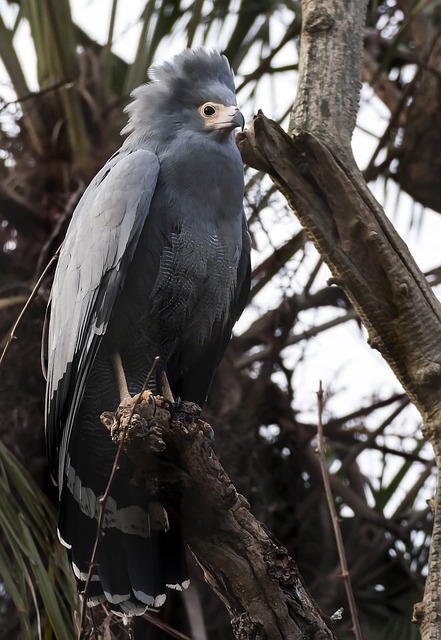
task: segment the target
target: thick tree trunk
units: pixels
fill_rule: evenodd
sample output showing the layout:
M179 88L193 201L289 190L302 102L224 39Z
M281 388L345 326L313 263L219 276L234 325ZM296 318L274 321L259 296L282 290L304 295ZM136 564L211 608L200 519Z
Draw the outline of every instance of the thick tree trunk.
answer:
M210 444L211 427L199 419L200 408L193 404L182 403L179 412L171 419L161 398L157 396L155 413L149 403L149 392L145 392L140 403L133 408L133 403L119 410L117 418L111 414L105 414L103 421L110 429L114 442L119 443L124 437L124 450L135 466L135 482L151 495L152 499L161 501L171 518L181 529L187 543L204 572L204 577L227 607L237 640L333 640L337 639L306 589L295 565L285 549L276 542L262 524L250 513L247 501L237 492L214 454Z
M300 59L297 93L291 116L289 131L291 134L302 131L313 133L330 144L337 151L351 156L351 137L356 122L361 84L361 67L366 6L366 0L302 0L302 25Z
M359 71L365 3L360 1L304 0L299 82L290 128L293 139L277 125L259 113L249 131L239 135L238 141L245 163L268 172L287 200L333 273L332 283L342 287L352 302L368 330L370 347L380 350L422 416L425 436L432 442L439 471L441 462L441 306L405 245L370 192L353 159L350 146L359 94ZM441 485L438 471L433 538L424 601L415 608L415 621L419 622L423 640L441 640Z

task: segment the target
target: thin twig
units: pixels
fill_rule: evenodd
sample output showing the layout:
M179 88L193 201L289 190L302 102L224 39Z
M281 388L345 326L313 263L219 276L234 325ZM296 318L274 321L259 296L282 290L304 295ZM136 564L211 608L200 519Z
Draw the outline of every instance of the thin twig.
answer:
M12 342L16 337L15 332L22 319L34 298L35 298L43 281L53 264L58 258L61 246L54 254L42 273L41 274L36 283L23 308L13 326L9 334L0 357L0 368Z
M322 417L323 417L324 398L322 384L320 380L319 389L317 393L318 415L317 431L318 441L317 451L328 507L330 514L333 527L344 584L347 597L353 626L353 630L356 640L363 640L357 613L353 591L348 569L345 551L338 518L333 499L328 471L326 464L324 442Z
M289 337L284 344L283 348L294 345L315 336L323 331L327 330L351 320L357 319L359 317L357 313L354 309L350 309L344 316L340 316L304 331L299 334L295 334ZM273 348L272 343L264 346L258 351L251 353L247 353L239 357L234 363L234 369L239 370L245 368L257 361L264 360L271 354Z
M70 80L63 80L57 82L50 86L35 92L30 92L19 97L12 101L5 102L1 101L0 108L0 113L6 109L10 106L22 103L26 101L41 97L47 94L62 88L72 88L75 84Z
M244 79L241 84L237 87L236 92L238 93L250 82L261 77L265 73L277 72L279 69L271 69L271 62L278 52L300 32L300 22L297 17L287 30L284 36L276 47L270 51L269 55L261 61L257 68L251 73L244 77ZM290 70L298 68L298 65L291 65L287 68Z
M92 572L95 566L95 560L100 539L101 539L104 511L109 494L118 469L119 458L122 452L127 431L137 405L140 403L143 393L146 389L160 358L156 356L146 378L142 388L132 408L127 421L123 428L121 437L107 485L104 493L99 500L99 509L97 523L97 531L93 551L91 556L87 578L82 596L83 597L80 628L78 640L85 640L86 636L86 627L87 598L92 578Z
M385 430L400 414L410 403L410 399L406 396L401 399L399 404L385 420L381 423L379 427L369 433L369 436L363 441L358 443L349 450L348 454L343 459L341 465L340 472L347 469L352 462L366 449L371 448L369 447L375 448L376 438L381 435L382 435ZM401 452L396 452L400 455L401 455Z
M165 622L154 615L150 613L145 613L143 617L149 621L153 625L166 632L169 636L174 638L178 640L191 640L191 638L175 629Z

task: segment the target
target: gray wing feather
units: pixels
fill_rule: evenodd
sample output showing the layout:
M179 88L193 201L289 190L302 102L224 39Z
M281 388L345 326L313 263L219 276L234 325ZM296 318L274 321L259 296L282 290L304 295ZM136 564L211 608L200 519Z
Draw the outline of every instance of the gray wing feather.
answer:
M61 250L50 298L51 307L48 334L48 361L46 403L46 440L53 475L58 457L58 471L62 473L64 456L72 427L83 393L85 383L101 337L105 332L117 293L122 284L150 207L159 172L159 161L156 155L146 150L138 150L131 153L119 154L111 159L96 176L83 195L75 211Z

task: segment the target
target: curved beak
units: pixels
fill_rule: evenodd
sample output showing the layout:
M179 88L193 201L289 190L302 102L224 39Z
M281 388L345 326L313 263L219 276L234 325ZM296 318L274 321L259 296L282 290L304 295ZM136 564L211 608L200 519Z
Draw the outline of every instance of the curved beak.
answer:
M229 106L211 103L217 110L216 114L206 119L205 123L207 127L214 129L233 129L239 127L243 130L245 125L244 116L236 106L230 104Z
M245 119L242 113L238 108L231 121L231 124L235 127L233 128L240 127L241 131L243 131L245 126Z

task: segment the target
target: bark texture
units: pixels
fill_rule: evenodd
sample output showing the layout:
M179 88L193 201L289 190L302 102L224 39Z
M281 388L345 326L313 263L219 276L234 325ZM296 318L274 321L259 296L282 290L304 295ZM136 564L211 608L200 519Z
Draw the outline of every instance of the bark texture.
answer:
M365 0L302 0L302 25L300 59L297 94L290 121L289 133L308 131L317 135L346 154L351 154L351 137L356 120L361 82L360 70L363 47L363 31L365 19L366 4Z
M276 542L262 524L250 513L248 503L236 490L213 452L210 442L212 431L210 426L199 418L200 408L193 404L182 402L179 412L171 418L161 397L157 396L155 411L149 401L149 392L145 392L133 410L133 404L122 406L115 415L106 413L102 418L117 444L124 436L124 450L135 466L134 481L154 499L160 499L170 516L181 528L188 545L204 572L205 578L227 607L235 636L239 640L333 640L337 639L305 587L295 564L285 549Z
M373 197L354 162L349 143L353 129L358 101L362 37L365 3L356 1L304 0L298 92L291 119L290 131L294 137L288 136L278 125L259 114L248 131L238 136L238 143L246 163L269 174L290 205L333 273L332 283L342 287L368 329L370 346L379 350L422 415L424 435L432 442L439 471L441 462L441 306L408 250ZM419 623L423 640L441 640L441 485L438 471L432 546L424 600L415 609L415 620Z
M367 188L355 165L342 163L320 139L304 131L292 139L275 123L260 113L254 120L253 125L239 141L242 154L249 164L265 168L286 198L335 276L332 282L343 288L362 319L369 333L370 346L379 350L385 358L423 416L426 426L439 417L440 403L437 393L441 379L441 306L414 261L409 251Z
M359 314L368 331L370 346L379 350L422 415L425 435L433 445L438 468L441 464L441 306L408 250L370 193L355 167L349 160L344 165L321 140L305 132L292 139L276 124L260 114L255 119L252 127L239 142L243 156L250 165L266 169L295 212L333 273L332 283L342 287ZM415 620L421 623L422 639L441 640L441 530L440 479L438 474L433 537L424 602L416 608Z

